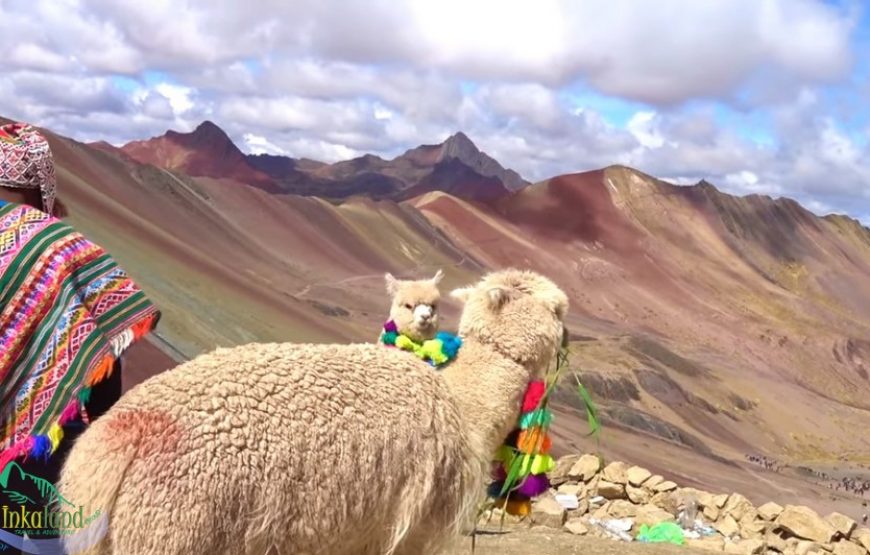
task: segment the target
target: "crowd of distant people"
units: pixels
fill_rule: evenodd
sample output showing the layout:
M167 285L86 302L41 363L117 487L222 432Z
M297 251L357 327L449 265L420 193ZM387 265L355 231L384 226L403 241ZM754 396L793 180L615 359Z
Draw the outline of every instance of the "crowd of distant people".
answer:
M870 491L870 480L864 480L847 477L843 477L838 480L823 472L809 469L812 475L824 481L822 484L832 490L849 492L862 497Z
M809 473L820 480L820 484L832 490L848 492L858 496L864 496L870 493L870 480L865 480L847 477L837 479L824 472L806 467L799 467L799 469ZM763 455L751 454L746 454L745 457L748 461L763 467L766 469L777 473L787 466L775 460Z
M801 466L796 469L808 473L819 480L819 484L832 490L848 492L858 496L865 497L870 491L870 480L866 480L844 477L838 480L826 473L805 466ZM788 466L766 456L754 454L746 454L745 457L747 461L760 466L770 471L778 473ZM868 523L868 513L863 513L860 519L861 523L866 526ZM861 506L866 510L868 506L868 502L864 501Z
M763 455L747 454L746 457L748 461L761 466L768 470L775 472L780 472L784 466L784 465L775 460Z
M862 497L870 491L870 480L859 480L852 478L842 478L841 480L831 483L826 484L830 489L834 489L838 491L846 491Z

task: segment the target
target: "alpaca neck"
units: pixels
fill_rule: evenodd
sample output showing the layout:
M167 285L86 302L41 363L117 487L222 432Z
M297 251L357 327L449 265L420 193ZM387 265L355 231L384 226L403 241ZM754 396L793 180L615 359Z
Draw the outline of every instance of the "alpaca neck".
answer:
M519 364L504 357L488 346L472 341L466 340L459 352L457 359L445 368L442 374L463 417L471 448L481 457L489 460L509 432L517 424L523 396L530 380L530 371Z

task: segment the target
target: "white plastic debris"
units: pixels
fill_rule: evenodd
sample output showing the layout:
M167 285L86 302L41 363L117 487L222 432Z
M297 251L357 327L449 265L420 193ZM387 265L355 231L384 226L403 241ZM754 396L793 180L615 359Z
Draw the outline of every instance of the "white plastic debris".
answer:
M573 510L579 508L579 500L576 495L572 494L556 494L555 498L561 507L567 510Z
M715 535L716 533L715 529L708 525L700 518L696 518L693 522L687 523L688 516L685 512L681 512L678 516L678 520L684 532L685 537L693 539Z
M628 542L634 541L632 537L628 532L630 531L634 524L632 520L627 518L623 519L608 519L603 521L593 518L589 519L590 524L597 526L603 530L612 538Z

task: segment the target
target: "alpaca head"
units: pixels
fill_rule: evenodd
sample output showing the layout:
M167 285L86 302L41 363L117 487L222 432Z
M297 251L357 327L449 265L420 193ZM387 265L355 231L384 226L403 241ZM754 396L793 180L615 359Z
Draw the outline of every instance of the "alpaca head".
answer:
M405 335L415 341L420 342L433 338L438 330L440 291L438 286L444 274L439 270L434 277L424 280L398 280L389 273L385 276L388 293L392 296L392 303L390 311L390 319L394 321L400 333Z
M567 335L563 322L568 310L568 299L564 292L550 280L534 272L511 269L488 274L478 284L453 291L450 295L465 303L459 326L459 335L465 339L471 339L489 345L504 356L525 366L538 375L545 371L564 342Z

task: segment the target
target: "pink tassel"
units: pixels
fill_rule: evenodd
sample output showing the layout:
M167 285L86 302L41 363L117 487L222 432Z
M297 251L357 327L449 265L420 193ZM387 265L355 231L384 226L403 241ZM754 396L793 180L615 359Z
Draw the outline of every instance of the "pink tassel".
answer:
M62 426L78 417L79 413L78 401L74 400L69 403L62 413L58 423Z
M18 457L19 453L18 446L5 450L0 456L0 471L6 468L7 464Z
M0 473L4 469L8 463L22 457L26 460L29 453L34 443L34 440L32 436L28 436L25 440L9 448L0 455Z

